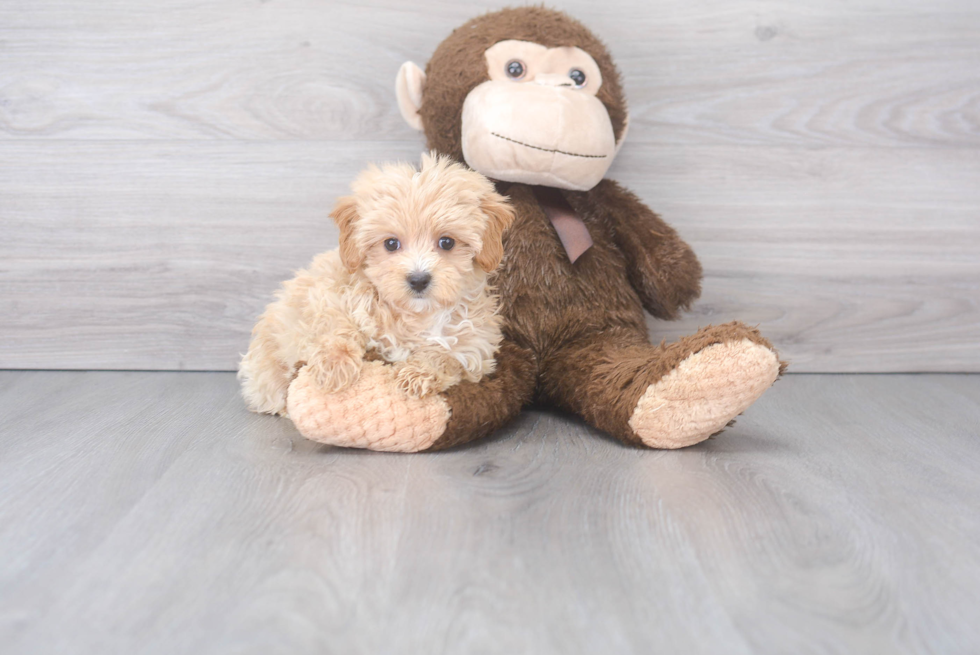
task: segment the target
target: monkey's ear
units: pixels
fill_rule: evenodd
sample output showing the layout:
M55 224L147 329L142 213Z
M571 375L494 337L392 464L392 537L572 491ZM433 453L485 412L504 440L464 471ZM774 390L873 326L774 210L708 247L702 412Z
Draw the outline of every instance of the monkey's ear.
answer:
M363 264L364 254L354 238L354 227L359 217L357 211L357 202L353 195L339 198L331 215L339 229L339 252L342 263L350 272L354 272Z
M504 197L496 193L491 193L481 201L481 209L487 218L487 224L483 234L481 251L474 258L478 266L488 273L493 272L499 266L504 254L502 239L503 233L511 224L516 216L513 209Z
M420 131L423 129L422 121L419 112L422 102L422 92L426 77L424 71L411 61L405 63L400 67L396 81L396 93L398 105L404 120L413 128Z

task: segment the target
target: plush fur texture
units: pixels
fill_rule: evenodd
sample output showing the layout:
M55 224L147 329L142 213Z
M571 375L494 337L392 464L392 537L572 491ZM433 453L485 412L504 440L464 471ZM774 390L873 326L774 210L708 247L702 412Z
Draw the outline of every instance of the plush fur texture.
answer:
M503 347L498 355L498 373L474 388L463 383L446 394L454 415L443 438L433 445L438 448L468 440L474 425L500 425L500 415L512 404L505 392L515 390L529 401L555 406L581 416L589 423L629 443L644 444L645 440L628 423L645 391L695 353L715 344L748 342L766 347L778 372L779 362L769 343L757 331L735 322L708 328L672 344L650 345L642 308L661 318L675 318L700 292L701 269L691 250L676 233L633 195L607 179L590 192L561 192L588 226L595 244L572 265L530 187L515 184L505 187L518 216L504 238L506 260L492 279L501 297L501 311L506 318L505 335L516 347ZM728 365L718 360L696 372L697 378L684 377L692 394L708 379L723 374ZM724 427L731 417L705 428L704 438ZM530 395L519 377L532 374L534 382ZM657 447L667 447L670 436L656 435Z
M419 171L407 164L368 168L352 185L353 195L340 199L332 215L340 228L340 248L317 256L309 267L288 281L258 321L248 353L242 358L239 373L245 398L255 412L284 413L287 387L301 366L317 389L325 392L340 392L358 380L367 351L376 351L385 361L397 363L395 374L399 387L415 397L438 393L465 379L474 383L495 369L494 355L502 338L496 297L487 286L487 275L497 267L502 255L502 233L513 220L513 211L486 178L446 158L424 156ZM419 275L429 280L419 289Z
M419 112L429 147L463 162L461 129L463 105L468 93L480 84L490 79L484 54L487 49L501 41L514 40L534 42L549 48L567 46L580 48L592 56L601 70L602 84L597 96L608 111L616 140L620 140L626 128L627 110L618 71L604 44L583 25L562 13L540 7L526 7L502 10L472 19L458 28L439 45L425 69L426 76L422 104Z
M499 183L500 192L510 195L518 217L505 237L506 260L493 279L501 295L507 341L498 353L498 372L478 385L463 383L445 394L453 411L445 433L432 448L447 447L484 435L516 413L515 404L533 402L556 406L579 415L593 425L628 442L657 447L681 447L718 431L758 396L748 393L718 400L726 407L710 421L698 425L697 434L640 434L629 424L643 394L688 358L715 344L729 344L726 358L712 358L702 366L691 366L670 389L696 397L709 381L725 378L748 350L757 355L757 345L769 354L743 385L767 388L783 368L770 344L755 330L738 323L706 328L671 345L650 345L642 309L660 318L674 319L700 295L701 267L689 246L636 196L608 179L587 192L560 191L589 228L594 244L574 265L569 262L556 234L527 185ZM618 140L625 128L627 110L616 69L604 46L584 26L560 12L539 8L519 8L488 14L462 25L438 47L428 66L421 113L429 146L459 157L460 110L468 91L488 79L482 52L495 42L513 38L549 46L578 46L597 61L604 81L598 96L607 109ZM678 415L672 425L685 424Z
M501 312L506 321L495 372L478 382L461 381L443 394L450 411L442 434L426 447L435 451L487 435L517 415L521 407L533 402L575 413L590 424L632 444L661 448L687 447L719 431L761 394L784 369L773 347L757 330L735 322L703 329L672 344L650 344L643 309L663 319L674 319L700 295L701 267L690 247L636 196L608 179L585 191L558 191L589 229L594 244L572 264L556 232L535 197L534 188L520 183L498 183L498 191L509 196L517 217L503 239L504 259L490 282L498 287ZM475 18L454 31L437 49L427 67L420 112L429 145L441 153L461 158L461 110L469 92L489 78L483 52L492 45L510 38L550 46L577 46L592 55L602 72L603 84L598 96L606 108L618 142L626 126L626 106L615 67L604 47L583 25L560 12L536 7L506 10ZM333 414L351 430L365 417L353 410ZM422 400L435 406L436 397Z

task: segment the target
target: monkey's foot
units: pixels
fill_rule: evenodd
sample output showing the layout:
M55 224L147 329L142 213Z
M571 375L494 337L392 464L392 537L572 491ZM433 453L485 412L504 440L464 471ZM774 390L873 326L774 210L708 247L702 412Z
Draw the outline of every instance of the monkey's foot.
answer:
M410 396L399 389L391 367L376 361L365 362L359 378L354 384L338 392L328 393L319 390L305 366L289 386L287 401L287 414L303 436L314 441L337 446L396 452L415 452L427 449L445 432L450 416L450 409L445 399L439 395L430 395L423 398Z
M766 346L747 339L710 345L688 356L669 373L648 388L641 397L630 418L629 425L644 443L652 448L675 449L699 443L722 429L756 400L774 383L780 372L780 363L775 352Z

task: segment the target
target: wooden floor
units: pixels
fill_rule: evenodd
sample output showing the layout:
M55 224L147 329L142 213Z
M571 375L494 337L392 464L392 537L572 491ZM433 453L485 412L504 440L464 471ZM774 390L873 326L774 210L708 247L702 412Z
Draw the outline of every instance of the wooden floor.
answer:
M789 375L722 436L679 453L628 449L564 416L531 410L495 438L466 448L430 455L396 455L337 449L306 442L286 421L245 412L233 375L225 373L1 372L0 377L0 652L13 653L697 653L978 653L980 645L980 375Z

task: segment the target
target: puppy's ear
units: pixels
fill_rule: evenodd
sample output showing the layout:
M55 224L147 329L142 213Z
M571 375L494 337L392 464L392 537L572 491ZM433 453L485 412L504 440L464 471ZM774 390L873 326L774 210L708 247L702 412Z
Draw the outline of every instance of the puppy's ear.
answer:
M331 215L339 229L339 253L342 262L348 270L352 272L356 270L363 264L364 254L353 238L354 226L359 218L356 199L353 195L339 198Z
M494 271L499 265L503 256L503 249L502 238L504 231L511 225L516 215L506 198L496 193L489 193L481 202L481 209L487 218L487 224L482 239L482 249L474 258L476 263L485 271L489 273Z

